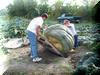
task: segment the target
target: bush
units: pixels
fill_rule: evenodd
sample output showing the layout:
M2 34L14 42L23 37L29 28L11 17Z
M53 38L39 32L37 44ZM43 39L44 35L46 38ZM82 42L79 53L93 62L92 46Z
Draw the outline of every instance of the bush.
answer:
M94 32L93 32L96 39L94 42L94 44L92 46L92 50L93 50L92 54L89 53L82 57L79 62L76 68L76 72L75 70L74 75L82 75L80 74L85 75L100 75L100 39L97 37L100 37L100 20L99 22L100 14L99 15L100 11L99 13L100 8L100 0L95 7L94 6L95 14L93 14L93 20L94 20L96 24L94 25L96 25L94 29Z
M17 17L15 17L11 19L10 18L9 22L5 23L7 24L2 25L2 27L0 29L4 38L10 38L21 37L26 36L26 32L25 31L27 26L29 22L30 21L23 18Z
M76 68L76 70L73 75L82 75L80 74L85 75L99 75L100 71L100 60L99 56L92 52L90 53L88 53L81 58Z

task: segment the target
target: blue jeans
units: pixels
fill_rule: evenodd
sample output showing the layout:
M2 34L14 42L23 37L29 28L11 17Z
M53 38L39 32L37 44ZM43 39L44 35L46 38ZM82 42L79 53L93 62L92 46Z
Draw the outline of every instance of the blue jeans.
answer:
M28 38L30 42L31 52L31 53L32 58L38 57L38 53L37 46L38 48L37 44L37 41L36 36L33 32L29 31L28 32Z
M78 35L74 35L74 48L77 48L78 46Z

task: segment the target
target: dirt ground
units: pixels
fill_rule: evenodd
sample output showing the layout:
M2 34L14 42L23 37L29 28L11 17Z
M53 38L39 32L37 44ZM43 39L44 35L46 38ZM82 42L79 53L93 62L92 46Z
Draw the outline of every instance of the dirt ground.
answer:
M8 67L4 73L2 74L5 75L72 75L72 74L75 69L77 63L81 57L82 56L88 51L88 48L85 46L80 46L74 51L76 52L70 52L67 58L62 57L55 54L47 50L44 50L40 45L39 48L39 52L40 56L44 59L41 62L37 63L33 63L29 55L30 51L30 50L29 46L24 46L24 47L16 49L9 49L8 52L7 57L8 55L9 62L7 63Z

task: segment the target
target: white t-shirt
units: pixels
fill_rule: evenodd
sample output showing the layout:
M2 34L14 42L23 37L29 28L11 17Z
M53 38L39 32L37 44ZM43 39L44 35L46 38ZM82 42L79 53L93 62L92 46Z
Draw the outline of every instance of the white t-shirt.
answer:
M70 30L67 30L73 35L71 36L77 35L77 33L75 29L74 24L70 23L69 28L68 26L66 27Z
M37 36L36 32L37 25L38 26L42 27L43 21L42 17L38 17L36 18L35 18L32 20L27 28L27 30L28 30L36 34Z

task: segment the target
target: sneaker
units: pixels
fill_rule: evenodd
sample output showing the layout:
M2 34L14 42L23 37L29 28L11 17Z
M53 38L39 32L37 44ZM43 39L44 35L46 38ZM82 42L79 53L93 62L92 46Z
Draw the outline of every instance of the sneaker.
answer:
M33 58L32 54L30 57L31 58Z
M34 62L38 62L42 60L42 58L38 57L35 58L34 57L32 61Z
M71 49L70 52L75 52L75 49Z

